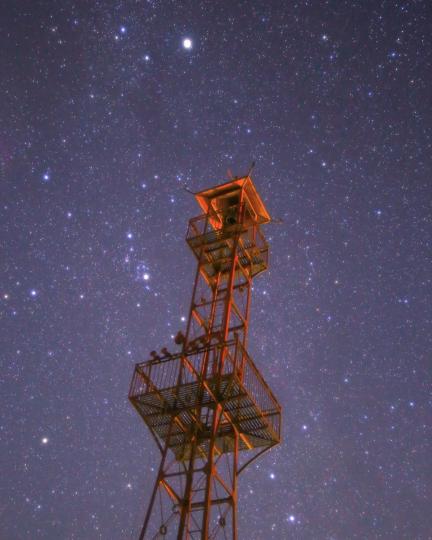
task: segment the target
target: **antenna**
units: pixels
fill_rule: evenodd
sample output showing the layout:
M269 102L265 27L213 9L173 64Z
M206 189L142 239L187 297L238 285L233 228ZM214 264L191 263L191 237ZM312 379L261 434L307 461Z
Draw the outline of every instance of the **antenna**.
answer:
M251 165L246 176L250 176L252 172L255 167L255 162L254 160L251 164Z

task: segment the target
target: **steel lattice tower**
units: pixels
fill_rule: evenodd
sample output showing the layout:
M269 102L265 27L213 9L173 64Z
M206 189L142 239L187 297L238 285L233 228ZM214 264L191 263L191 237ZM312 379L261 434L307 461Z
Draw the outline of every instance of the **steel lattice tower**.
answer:
M248 464L280 442L281 407L247 352L247 345L252 279L268 268L268 246L259 228L271 220L249 175L198 193L194 194L204 214L190 220L186 240L198 262L185 335L179 331L174 341L182 350L172 354L164 347L159 355L153 350L151 360L136 365L131 384L129 399L149 428L162 455L160 465L139 540L155 539L200 540L238 538L236 521L238 477Z

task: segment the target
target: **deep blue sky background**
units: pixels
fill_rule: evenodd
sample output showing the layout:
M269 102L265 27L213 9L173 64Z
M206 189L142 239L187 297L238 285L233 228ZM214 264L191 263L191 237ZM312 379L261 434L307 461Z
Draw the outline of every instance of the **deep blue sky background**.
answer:
M283 444L245 472L240 483L239 539L266 540L432 539L431 382L431 139L432 7L428 1L261 1L123 1L61 2L5 0L0 15L1 346L0 399L1 472L0 537L5 540L111 540L136 538L159 458L146 427L126 400L134 362L146 360L150 350L171 344L170 336L183 328L191 292L194 262L183 240L188 218L199 213L192 196L182 188L201 189L225 181L227 168L240 175L256 159L255 182L272 215L284 223L265 228L271 244L271 270L255 282L249 350L284 406ZM184 38L192 39L192 49L183 48Z

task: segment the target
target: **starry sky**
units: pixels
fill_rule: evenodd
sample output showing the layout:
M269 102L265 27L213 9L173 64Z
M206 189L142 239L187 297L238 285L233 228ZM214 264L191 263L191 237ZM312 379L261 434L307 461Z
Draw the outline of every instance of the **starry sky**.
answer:
M271 269L254 282L249 350L283 406L283 443L243 473L240 479L239 539L262 540L431 539L432 535L431 273L431 132L432 8L428 1L181 1L134 0L72 2L5 0L0 18L0 127L1 243L0 272L1 540L112 540L137 538L159 460L158 452L144 423L128 403L127 394L134 363L148 359L149 351L172 345L171 336L185 327L195 263L184 241L188 219L200 213L194 198L183 187L198 191L227 180L227 170L243 175L255 159L254 181L276 223L264 228L271 247Z

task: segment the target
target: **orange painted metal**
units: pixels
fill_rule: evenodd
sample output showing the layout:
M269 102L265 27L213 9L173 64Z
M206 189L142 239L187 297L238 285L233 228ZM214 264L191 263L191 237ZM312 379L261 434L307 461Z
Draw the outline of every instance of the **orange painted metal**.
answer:
M185 334L177 333L176 342L182 348L173 354L165 348L161 354L152 353L152 359L136 365L130 388L129 399L149 428L162 454L161 461L139 539L169 539L186 540L237 539L237 509L238 475L254 460L281 441L281 407L246 350L248 333L252 280L268 268L268 245L259 227L270 221L270 217L251 179L247 176L195 194L204 214L190 220L186 240L198 262Z

